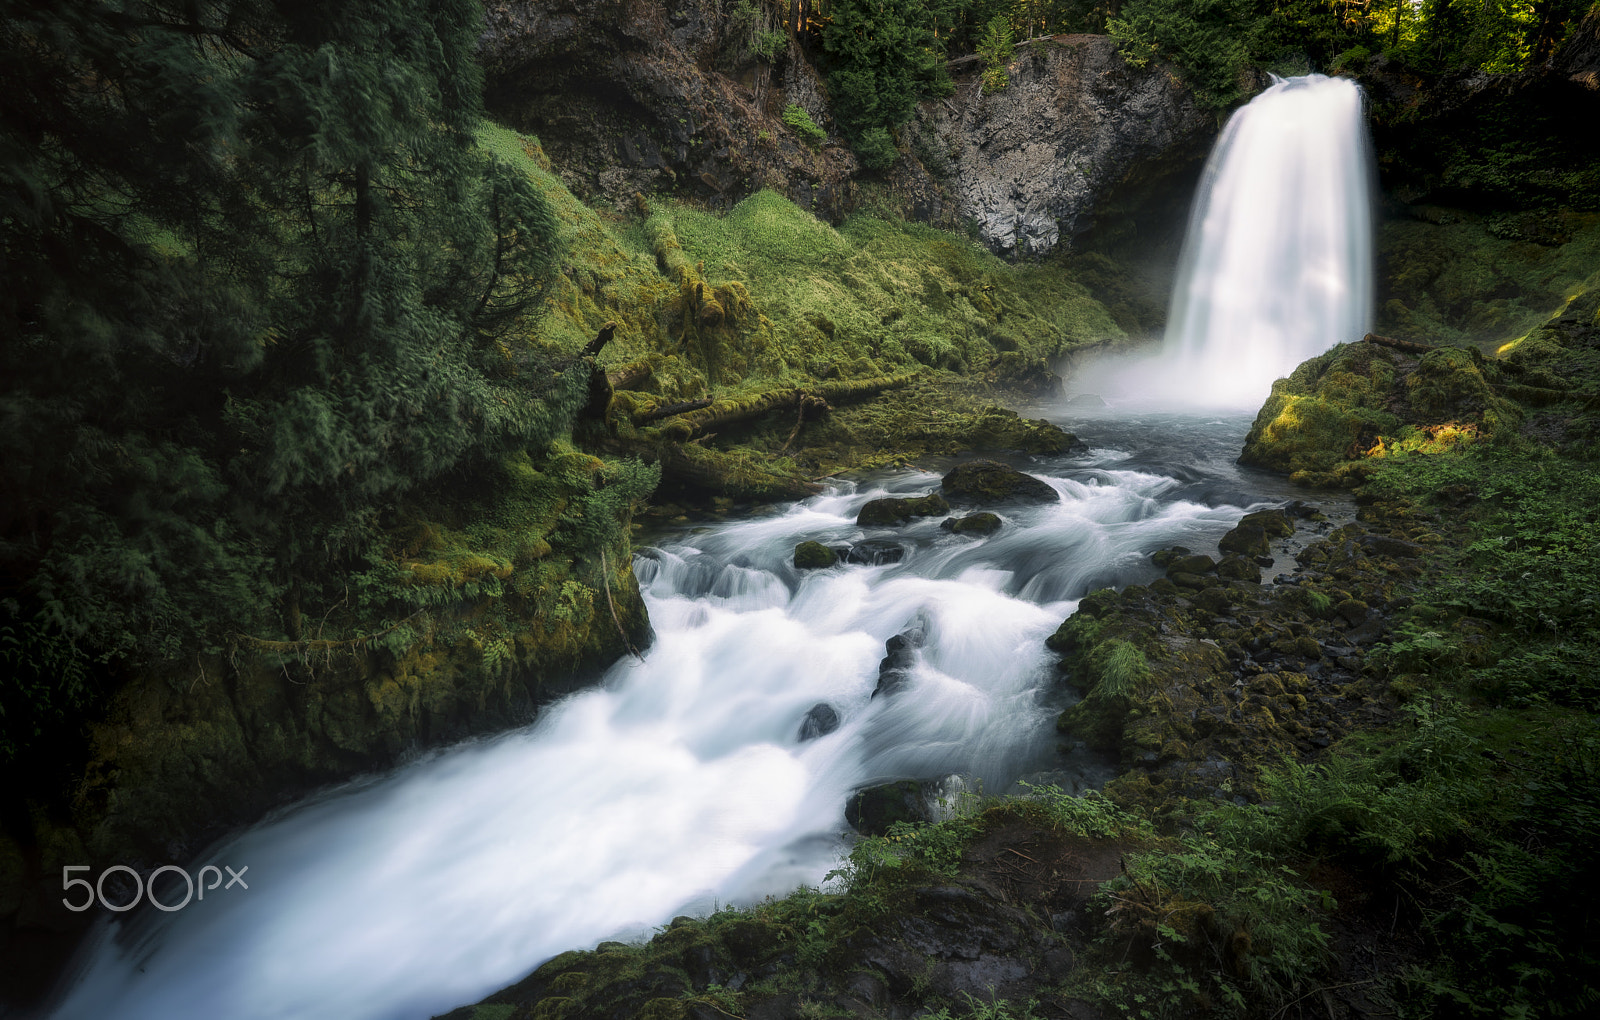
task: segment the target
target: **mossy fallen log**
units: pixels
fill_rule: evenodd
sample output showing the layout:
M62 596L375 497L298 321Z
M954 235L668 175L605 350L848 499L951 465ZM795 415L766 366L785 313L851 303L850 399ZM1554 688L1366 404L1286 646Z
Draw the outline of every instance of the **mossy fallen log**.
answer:
M1383 336L1367 332L1363 338L1363 342L1386 347L1403 352L1417 354L1425 354L1434 350L1438 349L1435 345Z
M804 388L785 388L718 401L703 409L683 415L664 429L672 438L686 440L720 426L757 417L775 410L800 408L809 400L819 399L831 403L872 396L885 390L902 386L911 381L912 374L826 383Z
M725 495L736 498L770 501L802 499L820 493L822 486L800 475L774 471L748 454L731 454L690 444L668 443L658 450L664 485Z
M713 402L711 398L703 398L696 400L686 401L657 406L651 410L633 416L633 420L636 425L643 424L687 413L709 407Z
M649 362L640 360L610 369L607 373L607 378L613 390L634 390L653 375L655 369Z

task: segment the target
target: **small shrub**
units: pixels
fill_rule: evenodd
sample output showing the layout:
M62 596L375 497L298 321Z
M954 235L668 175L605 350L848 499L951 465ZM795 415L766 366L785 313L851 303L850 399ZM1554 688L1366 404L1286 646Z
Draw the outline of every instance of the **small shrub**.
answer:
M797 104L788 104L782 114L782 120L788 126L804 141L812 145L818 145L826 139L826 132L815 123L808 111Z
M878 127L864 131L854 146L855 151L862 166L870 170L884 170L893 165L899 154L892 137L886 128Z

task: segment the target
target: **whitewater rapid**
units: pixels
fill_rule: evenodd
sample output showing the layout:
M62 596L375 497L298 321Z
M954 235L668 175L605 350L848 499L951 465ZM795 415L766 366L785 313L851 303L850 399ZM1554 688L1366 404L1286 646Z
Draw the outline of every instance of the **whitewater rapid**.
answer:
M1104 781L1108 766L1081 750L1063 756L1051 722L1066 698L1043 643L1089 589L1153 577L1147 554L1177 542L1204 551L1261 498L1263 480L1230 464L1248 422L1237 418L1101 422L1102 447L1086 455L1023 462L1063 497L1056 505L998 509L1005 524L989 539L951 535L930 518L899 529L858 529L854 516L867 499L935 490L939 476L915 470L836 490L770 514L676 532L638 553L635 566L657 636L643 661L623 659L594 687L552 706L528 728L440 751L389 774L326 791L203 853L200 859L248 867L249 885L166 914L149 911L100 926L53 1017L416 1020L479 998L518 979L553 954L609 938L638 938L673 917L820 883L847 846L843 807L852 789L886 780L960 775L989 792L1003 792L1017 776L1046 769L1074 770L1087 784ZM796 571L793 546L811 538L842 547L871 538L900 547L900 562ZM873 698L886 639L914 627L925 633L910 686ZM815 704L831 705L842 721L837 731L802 743L800 722Z

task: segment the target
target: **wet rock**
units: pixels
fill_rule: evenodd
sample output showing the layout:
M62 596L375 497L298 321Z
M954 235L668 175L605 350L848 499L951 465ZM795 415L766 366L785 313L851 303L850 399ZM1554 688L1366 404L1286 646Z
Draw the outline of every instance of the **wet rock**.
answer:
M1001 526L1001 519L995 514L988 512L979 512L959 518L950 517L941 522L941 528L959 534L990 535Z
M1155 552L1151 557L1152 562L1158 567L1167 568L1176 560L1191 553L1191 550L1185 547L1175 545L1167 549Z
M909 498L886 497L870 501L864 505L858 514L857 524L863 526L898 526L916 517L939 516L949 512L951 506L940 493L931 493L923 497Z
M805 541L795 547L793 558L794 566L798 569L817 569L831 567L837 562L838 555L835 550L817 541Z
M1334 606L1334 611L1354 627L1366 619L1370 612L1370 608L1367 603L1356 599L1344 599Z
M1226 557L1216 565L1216 573L1221 577L1228 579L1260 583L1262 570L1255 560L1236 555Z
M1358 541L1362 548L1375 555L1388 556L1392 558L1414 558L1422 556L1426 551L1426 547L1417 543L1382 535L1367 535L1361 537Z
M943 478L941 487L945 496L958 502L984 504L1007 503L1037 504L1059 502L1060 494L1044 481L995 461L977 460L956 466Z
M922 103L911 130L938 154L924 159L929 172L939 172L949 181L954 215L975 225L980 239L993 251L1007 257L1040 257L1093 224L1096 199L1123 182L1156 180L1201 158L1215 130L1214 121L1196 105L1185 85L1153 64L1136 69L1118 56L1115 41L1102 36L1072 35L1019 47L1008 69L1010 85L999 92L962 85L949 99Z
M891 694L910 680L912 669L916 662L916 649L920 647L924 638L924 630L915 627L890 638L885 644L887 655L879 663L879 678L872 697Z
M825 703L819 703L810 709L801 724L798 737L799 741L803 742L821 737L837 730L840 724L840 717L833 707Z
M1237 526L1222 537L1218 544L1222 552L1250 556L1267 556L1271 554L1270 542L1272 538L1293 536L1294 529L1285 510L1274 509L1255 512L1245 515Z
M1170 561L1167 568L1168 576L1176 581L1175 575L1180 573L1189 574L1206 574L1214 571L1217 563L1209 556L1201 554L1176 557Z
M895 822L925 822L933 819L931 805L921 782L914 780L902 780L858 790L852 794L846 805L845 813L846 821L862 835L884 835Z
M1216 616L1227 615L1232 609L1235 601L1229 589L1222 586L1218 586L1204 589L1193 596L1193 603L1198 607Z
M1068 399L1067 407L1090 408L1103 408L1107 406L1103 398L1096 394L1078 394Z
M907 553L905 547L896 542L881 540L868 540L852 545L844 555L846 562L855 564L878 565L896 563L902 561Z
M1221 579L1216 577L1174 570L1169 572L1168 580L1179 587L1194 590L1204 589L1210 585L1221 583Z
M1361 646L1371 644L1381 638L1387 629L1385 622L1380 617L1367 620L1355 626L1343 636L1351 644Z

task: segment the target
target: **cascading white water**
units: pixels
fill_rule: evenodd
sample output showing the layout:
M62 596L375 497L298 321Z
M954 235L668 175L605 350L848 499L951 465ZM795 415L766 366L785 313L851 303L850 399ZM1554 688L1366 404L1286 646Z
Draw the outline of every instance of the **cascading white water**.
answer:
M1192 213L1169 314L1165 354L1197 403L1225 406L1260 406L1275 379L1338 342L1358 339L1365 333L1372 305L1371 159L1359 88L1351 80L1315 75L1279 80L1231 117L1210 158Z
M1357 340L1367 331L1372 305L1372 212L1369 194L1372 162L1359 87L1352 81L1315 74L1276 82L1231 117L1211 153L1193 205L1171 301L1163 348L1158 362L1142 361L1123 373L1124 389L1141 400L1168 406L1258 408L1269 394L1272 382L1338 342Z
M249 888L105 928L53 1016L61 1018L417 1020L504 987L559 951L645 932L676 914L818 883L841 855L848 792L878 780L963 774L995 793L1020 772L1063 765L1055 750L1053 661L1042 642L1092 586L1147 577L1149 551L1177 542L1202 549L1238 520L1246 505L1231 458L1244 424L1234 421L1200 470L1196 450L1206 423L1185 423L1178 450L1152 462L1109 451L1034 468L1064 496L1058 505L1005 510L1002 530L982 541L943 532L934 519L871 533L903 548L903 561L797 573L790 559L798 541L856 542L856 510L887 489L827 494L770 517L724 524L641 553L635 564L659 639L644 660L618 663L601 686L566 699L525 730L443 751L383 778L323 794L205 854L201 861L248 867ZM873 698L886 639L915 625L926 634L908 688ZM797 738L802 718L817 703L831 704L842 721L837 731L803 743ZM937 486L938 476L908 472L887 483L898 495ZM1085 759L1086 779L1105 779L1104 765ZM1177 422L1146 431L1180 434Z

